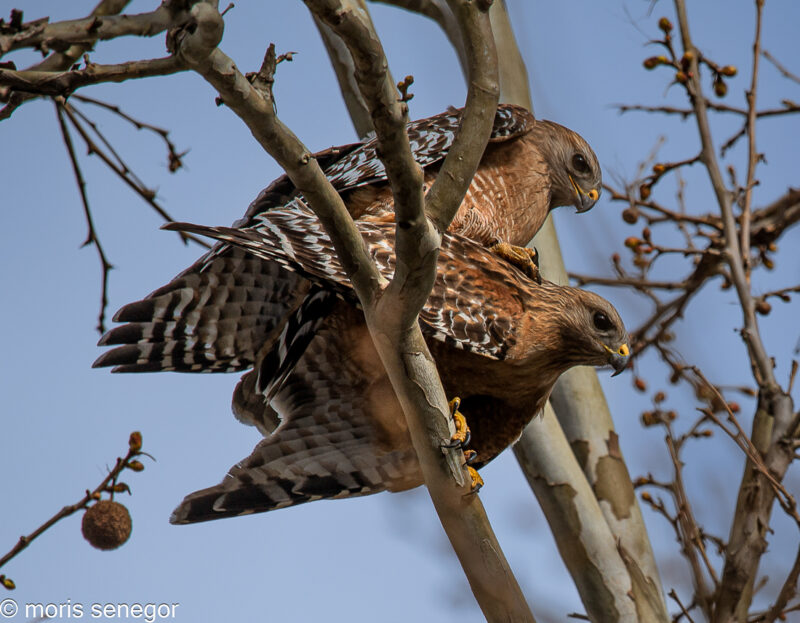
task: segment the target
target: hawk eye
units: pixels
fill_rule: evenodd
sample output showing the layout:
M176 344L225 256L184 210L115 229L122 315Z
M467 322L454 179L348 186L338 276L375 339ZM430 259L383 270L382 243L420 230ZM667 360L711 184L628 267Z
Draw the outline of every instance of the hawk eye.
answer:
M598 311L593 314L593 322L595 327L599 330L603 331L607 331L613 328L613 326L610 320L604 312Z
M573 167L577 172L582 173L587 173L591 170L586 160L583 155L579 154L575 154L573 157L572 162Z

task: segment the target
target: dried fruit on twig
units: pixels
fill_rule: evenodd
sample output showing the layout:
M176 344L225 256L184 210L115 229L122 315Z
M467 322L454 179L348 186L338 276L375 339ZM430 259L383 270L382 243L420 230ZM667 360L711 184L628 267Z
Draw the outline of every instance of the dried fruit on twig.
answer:
M662 423L656 412L652 411L646 411L641 414L642 425L646 427L651 427Z
M647 58L643 61L643 65L645 69L651 70L660 65L669 63L668 59L664 56L655 56Z
M85 513L82 520L82 532L85 539L94 547L103 550L110 550L118 548L127 541L130 536L132 528L132 523L130 515L126 507L117 502L109 500L101 500L89 508Z
M129 449L134 452L139 452L142 447L142 435L140 431L135 431L130 434L129 440Z
M627 247L635 251L643 242L639 237L632 236L625 239L624 244Z

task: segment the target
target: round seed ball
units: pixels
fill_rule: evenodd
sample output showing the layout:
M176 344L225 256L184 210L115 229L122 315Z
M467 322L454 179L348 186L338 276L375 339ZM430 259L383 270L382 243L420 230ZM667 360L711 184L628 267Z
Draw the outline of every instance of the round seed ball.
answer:
M103 550L113 550L124 544L130 536L132 528L132 521L127 508L118 502L107 500L101 500L90 507L85 513L82 520L82 533L85 539L94 547Z

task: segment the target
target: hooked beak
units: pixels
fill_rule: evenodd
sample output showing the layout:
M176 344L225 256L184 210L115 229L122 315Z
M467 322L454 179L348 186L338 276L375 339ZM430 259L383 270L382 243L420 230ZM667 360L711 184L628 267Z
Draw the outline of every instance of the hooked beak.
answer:
M574 204L577 210L577 213L584 213L591 209L597 201L599 197L599 191L595 189L592 189L587 192L580 187L570 175L569 178L576 195L575 203Z
M604 345L609 354L608 362L615 371L612 377L619 375L627 366L629 360L630 352L629 348L627 344L623 344L616 352Z

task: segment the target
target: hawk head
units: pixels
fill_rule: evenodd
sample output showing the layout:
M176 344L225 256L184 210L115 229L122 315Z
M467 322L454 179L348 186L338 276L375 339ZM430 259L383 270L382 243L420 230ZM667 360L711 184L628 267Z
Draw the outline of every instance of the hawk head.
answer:
M627 365L630 354L628 335L619 314L611 303L595 293L568 286L559 286L546 281L539 287L540 293L535 294L537 300L536 313L529 316L531 323L529 345L532 349L529 356L533 359L541 358L541 350L548 351L547 366L549 370L559 374L576 365L604 366L609 364L615 371L615 375L621 373Z
M615 371L614 376L618 375L626 368L630 353L628 334L618 313L611 303L594 293L576 288L564 287L564 294L568 296L562 311L560 331L566 356L576 364L601 366L609 364Z
M602 181L600 165L593 150L581 136L565 127L553 122L544 120L535 122L533 132L536 137L536 143L549 167L551 176L551 192L550 209L561 206L574 205L579 213L585 212L592 208L598 199L602 189Z

